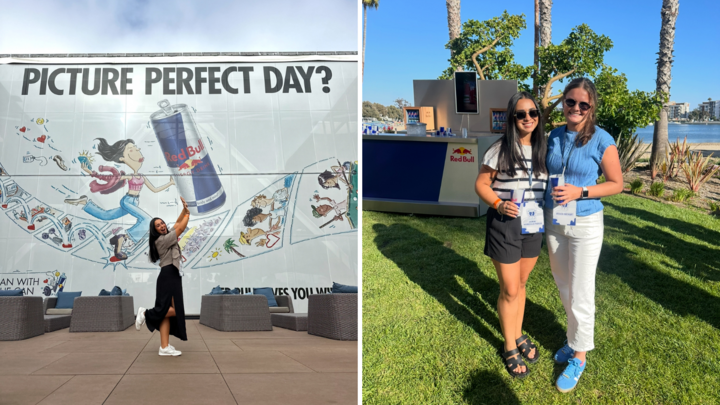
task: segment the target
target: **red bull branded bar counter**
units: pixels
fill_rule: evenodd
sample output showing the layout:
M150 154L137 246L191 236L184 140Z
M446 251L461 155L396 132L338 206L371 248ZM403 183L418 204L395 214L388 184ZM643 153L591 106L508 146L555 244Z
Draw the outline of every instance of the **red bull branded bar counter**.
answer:
M440 137L421 137L389 134L363 135L363 210L376 211L471 217L483 216L488 208L475 193L475 183L484 154L491 144L497 140L500 136L488 136L472 138Z

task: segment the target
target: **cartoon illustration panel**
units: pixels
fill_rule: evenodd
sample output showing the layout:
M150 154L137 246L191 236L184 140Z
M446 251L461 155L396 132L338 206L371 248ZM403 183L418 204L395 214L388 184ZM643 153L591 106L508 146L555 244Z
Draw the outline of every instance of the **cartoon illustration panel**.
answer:
M294 244L329 235L355 231L358 223L358 163L349 161L342 162L334 157L306 167L300 177L293 216L290 243Z
M250 199L238 205L219 236L202 255L205 259L201 259L192 267L196 269L215 266L230 263L270 252L282 248L283 244L283 235L286 227L290 205L290 200L297 173L282 177L258 192Z

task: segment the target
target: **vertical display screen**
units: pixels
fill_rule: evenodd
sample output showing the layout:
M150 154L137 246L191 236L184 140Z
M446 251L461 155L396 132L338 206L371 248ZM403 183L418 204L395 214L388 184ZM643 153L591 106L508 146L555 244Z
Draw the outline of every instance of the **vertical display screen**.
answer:
M455 96L456 114L479 114L478 106L477 81L475 72L454 72Z

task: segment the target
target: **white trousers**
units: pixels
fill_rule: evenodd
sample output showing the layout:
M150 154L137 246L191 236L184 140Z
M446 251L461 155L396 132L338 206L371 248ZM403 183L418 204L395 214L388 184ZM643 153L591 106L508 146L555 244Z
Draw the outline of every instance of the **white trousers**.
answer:
M584 217L577 217L576 226L552 225L552 211L548 209L545 212L546 237L552 273L559 291L560 297L566 312L568 325L567 336L568 345L575 351L588 351L594 349L595 293L595 279L597 265L602 246L604 230L603 211Z

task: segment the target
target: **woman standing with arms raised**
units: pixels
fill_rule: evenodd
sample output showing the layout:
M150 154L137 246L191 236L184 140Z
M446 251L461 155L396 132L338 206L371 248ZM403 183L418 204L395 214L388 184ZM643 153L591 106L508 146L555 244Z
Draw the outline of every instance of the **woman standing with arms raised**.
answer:
M183 341L187 341L184 313L181 266L181 254L178 242L178 236L182 234L187 226L190 214L185 200L181 198L183 209L172 229L168 231L165 222L159 218L153 218L150 222L149 257L151 262L158 263L161 268L156 287L156 300L154 308L146 310L142 307L139 308L136 320L136 329L139 330L143 323L147 322L148 329L152 332L156 329L160 329L161 345L158 355L165 356L178 356L182 354L169 344L170 333Z
M567 124L552 131L548 139L547 166L552 181L556 177L564 179L556 187L548 187L545 199L545 212L546 234L551 268L567 317L567 342L554 356L555 363L568 365L556 382L557 389L563 393L574 389L587 364L586 353L594 348L595 288L596 269L603 241L603 206L599 198L620 193L623 188L623 179L616 145L610 134L596 126L597 93L594 84L585 77L571 80L563 92L563 112ZM606 181L600 184L595 183L600 174L604 174Z
M538 106L530 93L518 92L509 100L507 111L507 124L505 134L489 148L483 159L483 164L475 185L477 194L488 205L485 246L484 253L491 258L498 276L500 287L500 294L498 298L498 312L503 335L505 339L502 357L511 376L521 378L530 373L522 357L534 364L538 359L537 348L522 331L526 295L525 285L540 253L543 233L524 230L518 206L510 200L514 198L518 201L542 200L547 182L547 172L545 163L546 139Z

